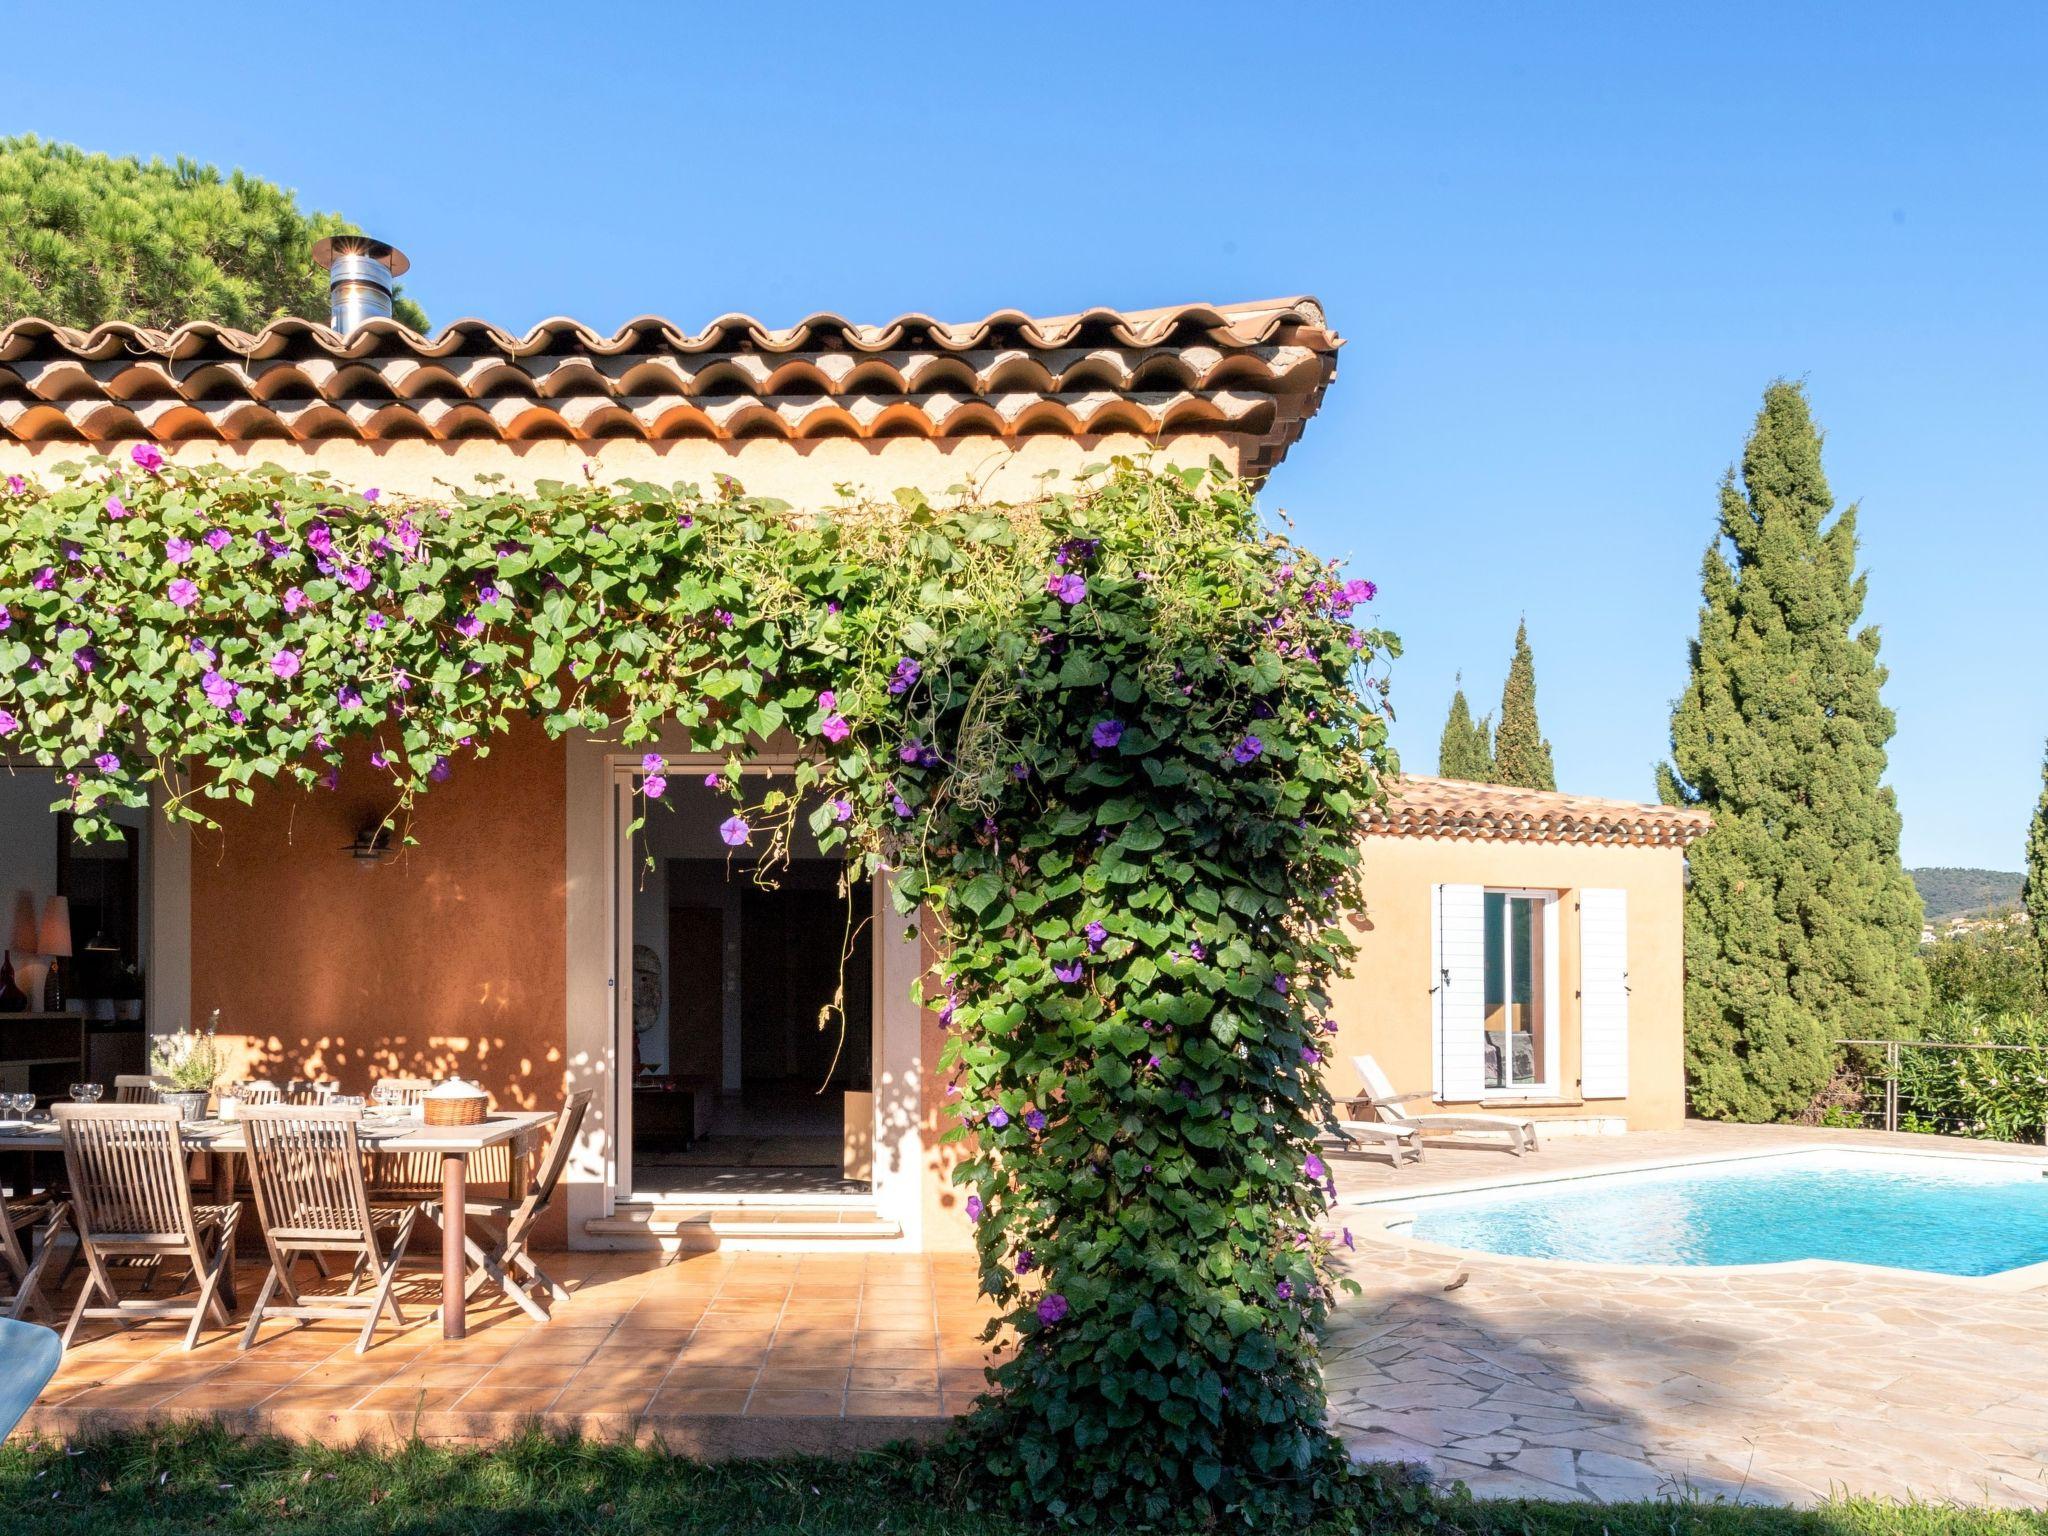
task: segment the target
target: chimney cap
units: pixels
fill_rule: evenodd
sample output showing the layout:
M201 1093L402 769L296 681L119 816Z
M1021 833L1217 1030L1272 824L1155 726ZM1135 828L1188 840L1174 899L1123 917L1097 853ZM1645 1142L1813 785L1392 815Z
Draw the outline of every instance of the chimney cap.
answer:
M394 278L404 275L410 269L410 262L403 252L387 243L362 234L345 234L322 238L314 243L311 249L312 260L321 268L331 270L338 257L349 255L366 256L384 266Z

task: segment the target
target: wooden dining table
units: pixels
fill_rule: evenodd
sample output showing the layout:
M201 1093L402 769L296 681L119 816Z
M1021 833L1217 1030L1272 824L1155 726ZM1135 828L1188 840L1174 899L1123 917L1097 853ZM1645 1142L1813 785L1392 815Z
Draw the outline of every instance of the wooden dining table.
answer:
M480 1123L462 1126L426 1126L417 1115L366 1109L358 1132L367 1149L384 1154L439 1154L442 1191L441 1318L443 1338L455 1340L466 1336L467 1258L465 1244L469 1158L489 1147L510 1143L511 1186L507 1194L515 1201L524 1196L529 1154L555 1117L543 1111L492 1112ZM247 1153L247 1141L238 1122L230 1118L184 1121L180 1137L190 1149L211 1154L213 1187L217 1201L232 1198L234 1158ZM62 1153L62 1136L53 1118L28 1121L0 1120L0 1152Z

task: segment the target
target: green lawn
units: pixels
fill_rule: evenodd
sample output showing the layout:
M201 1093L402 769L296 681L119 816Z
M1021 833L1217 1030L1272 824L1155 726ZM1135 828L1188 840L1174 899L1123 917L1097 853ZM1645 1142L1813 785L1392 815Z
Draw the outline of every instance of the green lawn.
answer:
M274 1441L243 1441L209 1429L181 1429L69 1447L0 1447L0 1530L11 1536L165 1536L169 1533L303 1531L327 1536L440 1536L444 1533L642 1532L673 1536L837 1536L881 1532L921 1536L1008 1536L1027 1528L968 1512L958 1492L919 1474L918 1452L882 1453L848 1461L809 1460L704 1466L652 1451L531 1438L484 1453L418 1446L387 1454ZM2048 1536L2048 1518L1977 1510L1851 1502L1812 1511L1761 1510L1687 1503L1616 1506L1444 1502L1436 1504L1436 1519L1403 1520L1387 1530L1428 1526L1460 1536Z

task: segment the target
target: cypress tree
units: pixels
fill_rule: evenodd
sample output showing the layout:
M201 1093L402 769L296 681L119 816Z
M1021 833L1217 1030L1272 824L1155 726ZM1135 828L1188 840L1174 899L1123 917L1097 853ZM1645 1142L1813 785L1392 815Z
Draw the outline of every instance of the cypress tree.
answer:
M1502 695L1499 723L1494 735L1492 779L1497 783L1547 791L1557 789L1550 744L1543 738L1537 716L1533 656L1528 643L1525 619L1518 627L1514 655Z
M311 261L311 245L323 236L360 231L335 214L301 212L291 192L237 170L230 176L182 158L173 164L96 154L28 135L0 138L0 326L26 315L84 329L112 319L162 329L201 319L252 331L287 314L325 321L329 315L326 276ZM395 301L396 319L424 331L427 316L402 294Z
M2039 952L2044 983L2048 983L2048 754L2044 754L2042 792L2030 824L2026 854L2026 877L2022 888L2021 901L2028 915Z
M1900 817L1894 794L1881 783L1895 718L1882 702L1878 630L1859 626L1867 583L1857 572L1856 507L1835 513L1821 463L1821 439L1800 386L1780 381L1768 389L1741 462L1721 483L1719 528L1703 563L1703 599L1687 688L1673 708L1671 762L1658 770L1664 800L1707 807L1715 828L1692 846L1686 908L1686 1043L1692 1104L1703 1115L1746 1120L1784 1119L1805 1111L1833 1074L1837 1039L1893 1035L1925 1013L1929 986L1916 952L1923 906L1899 859Z
M1460 673L1440 742L1438 773L1441 777L1487 783L1492 777L1491 717L1474 722L1463 690Z

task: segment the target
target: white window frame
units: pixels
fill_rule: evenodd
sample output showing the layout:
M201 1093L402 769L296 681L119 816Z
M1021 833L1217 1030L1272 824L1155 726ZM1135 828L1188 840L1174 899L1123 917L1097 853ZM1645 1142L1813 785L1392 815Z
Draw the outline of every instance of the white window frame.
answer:
M1554 889L1490 886L1483 887L1483 894L1528 899L1539 902L1545 977L1542 1002L1542 1073L1539 1082L1498 1088L1482 1087L1482 1101L1524 1100L1557 1097L1560 1078L1560 1037L1562 1030L1559 977L1560 936L1559 931L1559 891Z

